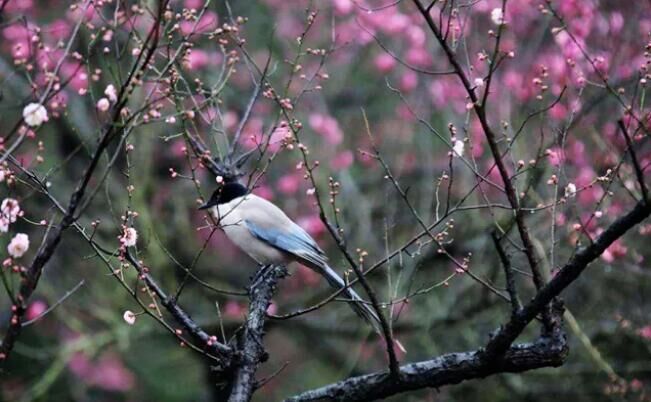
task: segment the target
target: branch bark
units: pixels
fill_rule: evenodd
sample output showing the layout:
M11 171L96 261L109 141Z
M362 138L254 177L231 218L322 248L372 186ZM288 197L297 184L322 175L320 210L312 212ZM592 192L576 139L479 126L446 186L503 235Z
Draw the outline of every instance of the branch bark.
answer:
M558 326L549 337L542 337L535 342L513 346L500 358L489 360L483 358L481 351L476 351L446 354L431 360L408 364L400 367L400 375L398 379L392 379L386 372L376 373L351 378L286 399L286 402L329 401L370 401L384 398L400 393L430 387L439 387L473 379L482 378L499 373L516 373L544 367L556 367L563 364L568 352L568 348L565 335Z
M175 298L168 296L165 292L139 262L135 259L131 253L126 253L125 256L128 262L135 268L142 279L160 300L163 306L175 319L194 339L200 345L205 345L206 349L213 354L219 364L222 370L229 366L233 351L231 347L222 343L211 340L211 336L207 333L190 317L188 313L179 306Z
M248 402L251 398L257 384L255 374L259 365L269 358L264 349L263 341L266 312L276 288L277 282L288 274L283 266L266 266L261 268L252 281L249 290L250 298L249 313L240 339L239 352L233 363L232 387L230 393L229 402Z

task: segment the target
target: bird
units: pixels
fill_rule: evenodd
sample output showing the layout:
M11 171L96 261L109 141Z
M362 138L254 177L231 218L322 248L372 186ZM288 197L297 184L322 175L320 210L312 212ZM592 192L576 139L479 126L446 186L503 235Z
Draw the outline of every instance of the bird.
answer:
M338 290L343 289L342 293L350 300L349 304L358 315L370 324L377 333L381 333L380 319L374 310L328 265L326 255L313 238L301 227L293 221L277 206L271 202L248 191L247 187L234 180L223 181L213 193L208 201L199 207L200 210L209 210L215 218L219 227L224 231L229 240L261 266L272 265L281 265L286 266L290 263L297 262L313 270L325 278L330 286Z

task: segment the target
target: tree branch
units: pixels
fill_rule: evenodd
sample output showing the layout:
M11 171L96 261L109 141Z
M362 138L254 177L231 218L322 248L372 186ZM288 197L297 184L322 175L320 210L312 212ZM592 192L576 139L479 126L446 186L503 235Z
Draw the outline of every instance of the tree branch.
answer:
M355 377L295 396L287 399L286 402L325 401L372 401L400 393L428 387L439 387L473 379L482 378L499 373L516 373L544 367L557 367L563 364L568 352L568 348L565 336L560 328L556 328L550 337L542 337L535 342L512 346L501 358L489 360L483 359L481 351L476 351L446 354L431 360L408 364L400 367L400 377L394 380L386 372L376 373Z
M509 294L512 311L512 317L515 316L522 307L519 299L513 271L510 261L504 249L500 243L497 233L494 230L491 234L492 238L505 272L506 283L506 287Z
M560 327L560 314L550 314L558 320L550 327L551 335L545 334L534 343L511 346L513 342L523 331L528 324L540 313L568 286L577 279L587 266L597 258L616 240L651 214L651 205L640 200L630 212L616 220L589 246L581 249L565 265L536 295L528 304L512 316L511 320L500 328L484 349L471 352L447 354L431 360L406 365L401 367L397 378L389 376L386 372L370 374L351 378L290 398L286 401L297 402L323 400L348 401L369 401L416 389L454 384L466 380L485 377L489 375L508 372L520 372L545 367L556 367L562 365L568 352L565 336Z
M113 110L112 118L108 124L104 127L102 136L89 164L71 196L63 218L56 226L51 233L47 234L42 245L30 266L24 274L19 292L16 298L17 303L12 306L12 312L7 331L0 346L0 363L5 362L13 348L14 344L22 329L22 320L27 308L27 303L37 286L44 267L53 255L60 243L63 232L76 222L75 216L90 181L99 163L100 158L105 150L120 131L119 124L121 113L128 100L127 86L136 78L137 73L149 65L158 43L160 22L162 18L162 13L168 1L162 0L159 5L158 15L144 43L149 45L141 63L139 58L122 86L118 96L118 101Z
M240 341L239 352L234 362L234 369L229 402L249 402L256 386L255 373L259 365L269 358L264 349L263 341L266 312L276 288L277 282L288 274L283 266L266 266L261 268L252 281L249 289L250 299L249 312Z
M502 179L508 200L514 211L515 219L520 236L531 271L536 289L541 289L545 283L535 254L534 247L524 220L524 214L519 201L517 192L510 178L497 143L497 137L488 122L485 105L480 100L466 73L458 60L454 51L450 46L430 15L419 0L412 0L425 20L428 26L444 51L448 60L454 69L469 97L483 130L496 165ZM548 311L543 314L546 327L550 323ZM492 66L487 80L488 84L495 70ZM500 49L496 48L495 54Z
M557 296L568 286L577 279L587 266L597 258L616 240L634 226L646 219L651 213L651 205L642 200L628 213L615 221L589 246L579 250L549 282L538 292L534 298L505 324L494 338L486 346L485 354L487 358L493 357L508 349L511 344L522 332L527 325Z
M143 266L134 258L132 254L127 252L125 255L126 260L136 269L139 275L145 283L161 301L162 306L174 317L177 322L183 326L199 345L206 345L206 349L215 354L219 359L221 369L229 366L233 350L228 346L222 343L211 340L211 336L202 329L177 303L176 299L168 296Z
M649 198L648 191L644 178L644 169L640 166L639 161L634 148L626 127L623 120L619 119L617 123L626 141L628 149L631 155L632 162L637 179L641 188L642 197L645 202L649 202Z

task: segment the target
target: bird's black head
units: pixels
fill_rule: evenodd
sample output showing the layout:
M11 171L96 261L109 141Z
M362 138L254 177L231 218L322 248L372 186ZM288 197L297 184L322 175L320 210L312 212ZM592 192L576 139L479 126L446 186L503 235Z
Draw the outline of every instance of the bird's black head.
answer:
M200 210L211 208L211 207L229 202L236 198L246 195L248 191L246 187L239 183L235 181L229 181L221 185L215 190L210 198L206 203L199 207Z

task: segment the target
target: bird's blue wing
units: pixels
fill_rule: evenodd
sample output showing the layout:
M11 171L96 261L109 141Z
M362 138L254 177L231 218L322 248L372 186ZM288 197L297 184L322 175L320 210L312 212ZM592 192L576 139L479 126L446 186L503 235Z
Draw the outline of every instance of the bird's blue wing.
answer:
M312 238L301 228L295 224L288 228L279 229L273 228L265 228L255 224L249 220L244 220L244 223L250 232L257 238L276 248L319 266L324 266L327 259L323 252Z

